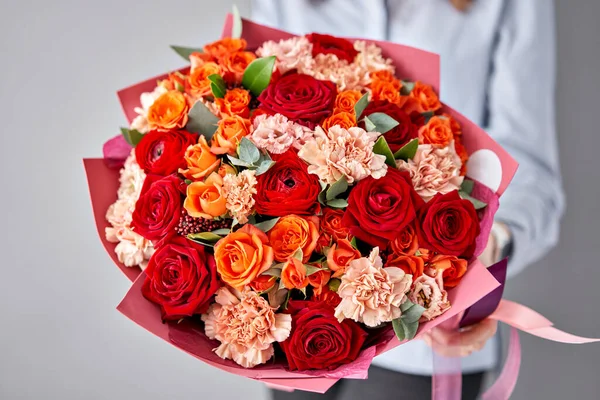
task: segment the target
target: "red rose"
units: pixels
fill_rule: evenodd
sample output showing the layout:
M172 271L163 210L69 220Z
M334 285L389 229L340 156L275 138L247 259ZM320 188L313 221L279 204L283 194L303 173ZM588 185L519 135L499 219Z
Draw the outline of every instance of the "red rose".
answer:
M332 54L338 57L338 59L348 61L349 63L353 62L358 53L358 52L354 47L353 43L345 39L323 34L312 33L305 37L313 44L312 53L313 57L319 54Z
M186 162L184 158L186 150L190 145L195 145L198 141L198 135L182 130L176 131L152 131L144 135L136 147L135 152L137 161L141 168L148 174L155 174L165 176L177 172L179 168L186 168Z
M262 92L258 98L260 102L260 109L270 114L281 114L294 121L312 128L326 118L331 115L337 93L336 85L329 81L324 81L318 80L308 75L291 73L283 76L279 79L270 83L268 87Z
M204 247L182 237L178 237L159 249L152 256L145 271L146 278L142 287L142 293L146 299L160 305L163 320L175 320L205 312L213 295L220 286L217 276L216 265L213 257L205 252Z
M469 258L473 255L475 247L475 241L480 232L479 222L476 210L470 201L461 199L457 191L453 191L443 195L438 194L419 210L418 215L417 233L420 246L445 255Z
M408 172L389 168L386 175L379 179L368 177L360 181L349 194L348 205L342 221L343 225L350 228L350 233L368 244L385 249L389 241L394 240L406 225L410 223L416 216L416 210L425 203L414 190L410 176Z
M320 369L332 370L355 360L358 356L365 341L367 334L356 322L346 319L340 323L334 315L334 308L325 302L305 301L299 301L291 300L288 305L288 311L292 316L292 328L291 333L287 340L280 344L285 354L291 371L299 370Z
M397 151L410 141L418 137L418 127L414 124L409 115L404 112L401 108L394 104L384 101L376 101L369 103L362 115L368 116L374 113L383 113L391 117L400 124L387 132L383 135L393 153ZM365 129L364 122L361 121L359 126Z
M135 232L147 239L153 241L156 247L159 247L176 234L175 227L178 225L182 207L182 195L185 194L185 185L183 181L174 175L163 177L155 175L148 175L143 185L140 197L136 202L135 209L132 215L132 226Z
M256 202L256 211L260 214L271 216L285 216L289 214L306 215L312 215L319 207L317 200L321 189L317 175L308 173L307 166L292 150L280 155L272 156L275 163L267 172L257 177L257 193L254 197Z

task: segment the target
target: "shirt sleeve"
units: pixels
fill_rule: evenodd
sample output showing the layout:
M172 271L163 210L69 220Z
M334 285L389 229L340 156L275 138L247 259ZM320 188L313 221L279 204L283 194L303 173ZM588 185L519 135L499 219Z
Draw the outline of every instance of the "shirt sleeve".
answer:
M495 219L508 224L513 235L513 253L509 266L508 276L514 275L546 254L558 242L560 221L564 208L564 195L561 182L555 121L555 30L553 1L543 0L507 0L498 31L498 38L492 65L488 96L489 126L490 135L514 157L520 165L514 179L500 200L501 205Z
M279 0L251 0L251 10L252 20L257 23L273 27L280 27L281 23L280 18L280 5Z

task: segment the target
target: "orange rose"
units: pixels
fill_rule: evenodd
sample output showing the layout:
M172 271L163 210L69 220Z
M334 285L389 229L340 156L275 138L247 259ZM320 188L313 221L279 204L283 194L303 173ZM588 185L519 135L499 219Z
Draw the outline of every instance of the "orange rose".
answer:
M309 283L314 289L313 293L317 296L321 294L324 288L328 283L331 277L331 271L325 270L320 270L308 276Z
M195 181L201 180L219 168L221 161L211 152L204 136L200 135L198 143L196 145L190 146L187 149L184 157L187 164L187 169L179 169L179 173L188 179Z
M356 125L356 118L354 117L354 113L350 113L344 111L333 114L331 117L326 118L321 125L326 132L333 126L338 125L342 128L347 129L351 128Z
M393 254L386 260L385 267L396 267L402 269L405 273L413 275L413 281L424 273L424 259L415 255Z
M187 124L189 107L188 103L184 95L180 92L176 90L171 90L159 96L153 104L149 107L147 117L150 129L162 130L181 129Z
M251 121L247 119L237 116L230 116L219 121L217 130L212 138L211 151L215 154L229 154L235 156L238 145L242 138L250 134L252 127Z
M225 177L225 175L230 174L237 174L237 170L232 166L228 164L224 163L222 163L217 172L221 177Z
M274 251L274 259L280 262L284 262L293 257L293 256L300 248L303 253L303 261L307 262L316 246L319 237L318 218L314 216L304 218L292 214L284 217L280 218L273 228L268 233L269 239Z
M462 176L466 175L467 166L467 162L469 158L469 156L462 142L462 141L461 137L455 137L454 146L455 146L455 150L460 159L462 164L460 174Z
M373 71L369 74L372 81L376 81L376 80L388 82L392 82L396 80L397 80L393 73L391 71L387 70L379 70L377 71Z
M361 92L356 90L346 90L338 93L334 105L334 113L345 112L349 113L354 114L354 106L362 96Z
M430 144L436 147L442 148L448 146L454 137L450 123L450 121L443 117L435 116L430 119L428 123L419 129L419 142L422 144Z
M237 38L223 38L212 43L205 45L203 49L206 54L219 60L220 60L229 54L235 52L245 50L247 44L245 39Z
M406 114L410 115L413 113L421 113L421 107L419 103L415 98L408 96L400 96L399 101L395 104L403 110Z
M207 62L202 65L192 70L188 78L189 88L189 93L195 97L200 97L212 95L212 91L210 85L212 83L208 80L208 76L215 74L221 74L222 72L220 66L213 62Z
M212 173L204 182L193 182L187 186L186 197L184 203L184 207L187 211L189 215L195 218L199 218L212 219L221 216L227 212L226 205L226 199L223 195L223 178L216 173Z
M264 232L252 225L247 224L235 232L231 233L217 242L214 248L214 255L218 272L222 280L227 284L237 289L240 289L254 281L258 276L270 268L273 262L273 250L268 244L268 238Z
M281 281L286 289L302 289L308 286L309 282L305 265L301 261L293 257L284 264L281 274Z
M225 72L224 77L225 81L232 84L241 84L244 72L250 63L256 59L256 55L252 52L240 51L236 52L230 53L222 58L220 64L223 68Z
M208 62L212 61L212 57L209 55L205 53L197 52L193 52L189 57L191 65L192 70L197 68L203 65L207 62Z
M457 286L467 270L467 260L461 259L454 256L436 255L430 260L429 265L432 268L437 272L442 272L443 275L444 287L448 288L452 288Z
M215 98L215 104L217 105L222 116L232 116L237 115L243 118L249 118L250 114L249 105L251 97L248 91L240 88L236 88L226 92L224 98Z
M455 139L460 136L462 135L462 128L460 124L450 115L446 113L443 113L442 116L448 119Z
M414 255L419 246L417 236L414 228L412 224L408 224L400 233L390 244L390 248L394 254L399 255Z
M350 262L361 257L361 253L356 249L352 245L348 240L342 239L337 241L337 243L332 245L327 255L327 265L330 270L334 271L333 277L336 278L343 275Z
M179 72L175 72L169 74L167 78L158 84L168 90L173 90L184 91L189 84L188 84L187 80L187 76Z
M434 112L440 109L442 105L441 104L437 95L431 86L417 81L413 89L410 94L410 96L418 100L421 107L421 112L428 112L432 111Z
M264 275L260 275L253 280L250 284L250 286L253 290L257 292L262 293L266 292L273 288L277 282L277 278L274 276Z
M344 239L348 239L350 236L348 228L342 225L342 219L344 215L344 211L339 209L323 208L323 214L321 217L321 224L320 226L321 232L337 240Z
M388 82L381 80L377 80L372 82L370 86L372 94L372 101L385 100L391 103L396 103L400 102L401 95L400 92L402 85L400 81L396 79L395 81Z

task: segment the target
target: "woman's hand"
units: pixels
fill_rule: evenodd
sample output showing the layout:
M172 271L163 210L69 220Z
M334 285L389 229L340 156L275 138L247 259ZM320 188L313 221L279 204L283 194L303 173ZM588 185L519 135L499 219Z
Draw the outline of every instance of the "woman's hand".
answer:
M480 351L484 347L485 343L495 335L498 327L498 322L490 319L486 319L481 322L471 326L458 330L448 330L441 328L435 328L423 336L424 341L439 354L446 357L464 357L468 356L474 352Z

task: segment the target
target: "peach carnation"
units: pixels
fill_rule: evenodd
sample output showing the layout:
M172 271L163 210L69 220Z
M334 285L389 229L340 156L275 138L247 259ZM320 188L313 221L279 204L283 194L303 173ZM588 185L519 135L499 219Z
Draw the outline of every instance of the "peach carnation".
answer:
M409 172L416 192L426 201L430 200L437 193L445 194L454 190L459 189L463 181L464 177L460 175L462 164L460 159L455 150L452 142L449 146L442 148L437 148L429 144L419 145L414 158L407 161L400 160L396 161L398 169L405 170Z
M292 317L288 314L276 314L275 309L263 298L249 289L239 292L227 287L222 287L216 293L216 303L211 305L207 313L202 315L202 319L205 323L205 332L207 337L212 340L216 339L221 343L214 351L220 357L224 359L231 359L245 368L251 368L257 365L266 363L274 354L273 343L285 341L290 334Z
M263 114L256 117L253 122L254 130L250 137L256 146L273 154L280 154L285 152L291 147L298 149L308 140L313 137L313 131L306 127L289 120L288 118L280 114L270 115Z
M383 268L382 260L379 254L379 249L375 247L368 258L362 258L352 261L347 268L337 292L342 299L335 311L335 316L341 321L346 318L361 322L370 327L375 327L400 317L402 313L400 307L407 298L407 293L410 289L412 282L412 276L405 273L402 269L394 267Z
M317 127L313 139L308 141L300 150L298 155L309 164L308 171L316 175L323 181L331 184L336 182L344 176L350 184L370 176L378 179L386 175L387 169L385 162L385 156L373 153L373 146L379 134L375 132L368 132L358 127L344 129L337 125L330 128L326 133L321 127Z
M370 81L369 71L355 63L349 63L345 60L340 60L335 54L318 54L314 59L314 65L309 69L299 69L299 72L312 76L320 80L328 80L337 84L339 91L350 90L361 90L365 88Z
M107 240L111 242L118 242L115 251L119 261L128 267L139 266L143 269L147 266L148 261L154 252L154 247L151 241L147 240L143 237L132 230L127 226L123 226L119 228L106 228Z
M414 281L414 285L409 297L410 301L423 307L426 309L422 316L422 320L431 320L441 315L451 307L447 297L447 293L443 288L442 274L438 274L436 278L433 278L425 274L423 274Z
M256 187L257 181L255 175L255 171L249 170L245 170L236 175L232 174L226 174L223 178L224 185L223 187L226 199L226 207L233 217L237 219L240 224L244 224L248 222L248 216L252 213L255 202L253 195L257 194Z
M354 47L359 53L355 59L355 63L368 72L383 71L388 71L393 75L395 71L395 68L391 59L383 57L381 48L374 44L370 44L365 41L358 40L354 42Z
M312 56L312 45L306 37L295 37L277 42L273 41L266 41L255 53L260 57L277 56L276 68L282 75L290 70L297 69L303 71L312 69L314 64Z

